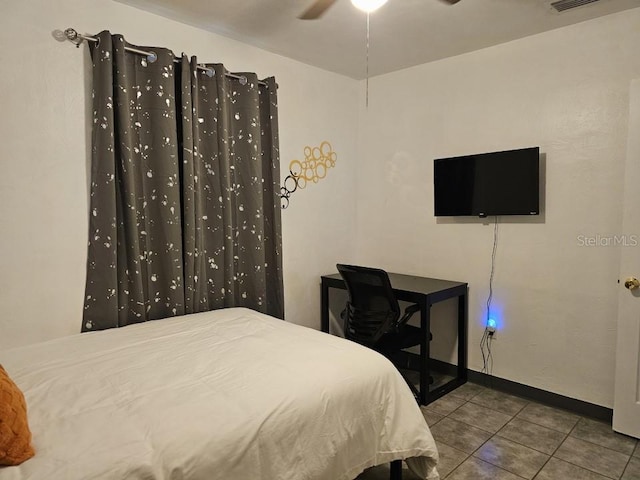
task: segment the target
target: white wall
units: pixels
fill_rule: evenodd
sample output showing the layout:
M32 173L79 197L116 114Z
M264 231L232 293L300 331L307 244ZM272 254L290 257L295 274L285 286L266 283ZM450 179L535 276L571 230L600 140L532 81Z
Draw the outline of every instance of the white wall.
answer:
M356 128L359 85L356 81L305 65L223 37L113 2L102 0L31 0L23 2L1 1L0 34L2 57L0 64L0 267L0 349L80 332L84 288L87 233L87 139L86 90L88 55L84 45L79 51L69 43L57 43L50 32L72 26L81 32L97 32L104 29L123 34L133 44L165 46L178 53L196 54L202 62L223 62L230 71L255 71L262 77L274 75L278 82L282 179L291 159L302 159L305 145L319 145L322 140L330 140L338 154L338 164L323 181L291 196L291 207L283 212L284 267L287 320L319 328L319 275L333 271L336 257L353 256L354 246Z
M493 347L494 375L605 406L612 406L616 329L619 247L579 247L578 235L612 235L620 233L624 159L627 133L629 80L640 77L640 8L483 50L370 79L369 108L361 107L362 154L360 158L357 204L357 261L395 271L469 282L470 368L480 371L483 363L478 345L483 327L494 226L478 219L435 219L433 213L433 159L452 156L539 145L546 158L546 208L540 218L502 218L500 223L493 303L503 319Z

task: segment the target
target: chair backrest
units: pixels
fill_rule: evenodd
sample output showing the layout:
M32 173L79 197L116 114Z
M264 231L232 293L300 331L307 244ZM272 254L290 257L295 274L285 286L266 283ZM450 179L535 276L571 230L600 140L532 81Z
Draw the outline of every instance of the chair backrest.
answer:
M384 334L394 329L396 323L400 316L400 307L392 289L388 275L384 270L367 267L337 264L337 268L346 285L349 296L345 318L345 337L358 343L369 346L374 346Z

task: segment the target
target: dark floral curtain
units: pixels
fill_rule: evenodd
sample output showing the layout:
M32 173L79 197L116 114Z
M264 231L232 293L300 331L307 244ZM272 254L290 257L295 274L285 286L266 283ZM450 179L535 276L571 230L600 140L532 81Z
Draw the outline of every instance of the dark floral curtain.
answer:
M237 74L244 79L229 78L222 65L207 65L209 72L197 68L197 59L183 57L177 64L171 51L154 47L136 47L156 53L154 62L139 54L126 52L124 37L104 31L98 35L99 42L90 46L93 68L93 126L89 248L83 331L99 330L166 317L226 307L245 306L283 319L283 299L276 83L273 77L259 82L254 73Z

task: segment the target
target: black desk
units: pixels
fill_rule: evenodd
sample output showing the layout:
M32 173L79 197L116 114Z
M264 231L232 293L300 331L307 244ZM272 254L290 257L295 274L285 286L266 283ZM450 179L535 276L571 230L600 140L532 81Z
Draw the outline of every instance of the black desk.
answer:
M464 283L392 273L388 273L397 300L420 304L421 328L425 333L420 348L421 373L420 378L420 403L424 405L428 404L463 384L467 381L467 296L468 284ZM451 380L429 392L429 375L430 369L429 346L430 318L430 307L434 304L454 297L458 297L458 362L457 375ZM329 333L329 288L334 288L346 290L346 286L339 273L321 276L321 328L323 332Z

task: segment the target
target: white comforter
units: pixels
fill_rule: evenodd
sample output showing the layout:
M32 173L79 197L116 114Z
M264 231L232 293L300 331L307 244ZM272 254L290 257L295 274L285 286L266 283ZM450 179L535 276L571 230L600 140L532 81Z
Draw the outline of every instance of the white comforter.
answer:
M404 380L384 357L351 342L241 308L233 308L68 337L0 353L0 361L26 395L36 456L19 467L0 467L0 480L170 479L175 480L351 480L368 467L397 459L414 457L409 466L423 478L436 478L437 449L429 430Z

